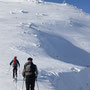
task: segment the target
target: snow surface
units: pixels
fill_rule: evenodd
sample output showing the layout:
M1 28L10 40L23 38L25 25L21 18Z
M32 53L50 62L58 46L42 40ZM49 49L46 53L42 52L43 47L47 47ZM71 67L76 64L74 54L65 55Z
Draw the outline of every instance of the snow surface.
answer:
M37 3L42 2L43 2L43 0L0 0L2 2L32 2L34 3L39 2Z
M90 90L90 67L89 69L90 63L90 33L90 15L85 13L81 10L73 6L66 4L45 3L45 2L40 3L26 2L8 2L4 2L4 0L0 2L0 53L0 59L1 57L0 66L0 89L3 90L20 90L22 89L23 81L22 83L23 78L22 75L21 75L24 63L26 62L28 57L33 57L34 61L34 62L38 67L39 73L38 80L39 90ZM12 67L9 67L9 62L14 58L12 57L17 56L19 61L20 61L21 66L19 70L18 71L18 81L16 84L12 79ZM37 85L37 81L36 84L35 90L38 90ZM24 86L24 90L25 90L25 84Z

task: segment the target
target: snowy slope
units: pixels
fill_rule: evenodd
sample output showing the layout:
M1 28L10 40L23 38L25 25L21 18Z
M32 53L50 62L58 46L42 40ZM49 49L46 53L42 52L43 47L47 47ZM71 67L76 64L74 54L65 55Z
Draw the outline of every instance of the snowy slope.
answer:
M29 56L33 57L35 65L36 64L37 64L39 71L38 83L39 87L40 90L90 90L90 71L89 67L85 67L90 65L90 36L90 24L89 26L90 20L90 15L87 14L83 12L75 7L65 4L46 3L44 2L40 3L26 2L3 2L5 1L1 2L0 3L0 54L1 59L0 66L0 88L3 90L20 90L22 87L22 78L21 74L23 67L24 64ZM18 81L16 85L16 83L12 81L12 70L11 66L9 69L9 62L14 58L12 57L17 56L21 64L20 70L18 72ZM36 90L38 90L36 85ZM24 89L25 90L25 86Z
M0 0L2 2L33 2L34 3L39 2L43 2L43 0Z

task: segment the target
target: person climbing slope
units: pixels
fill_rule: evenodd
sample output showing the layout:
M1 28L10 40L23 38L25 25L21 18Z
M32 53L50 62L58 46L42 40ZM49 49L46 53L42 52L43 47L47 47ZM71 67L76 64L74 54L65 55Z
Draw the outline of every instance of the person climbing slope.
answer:
M26 60L29 60L25 63L24 67L23 72L22 74L25 79L26 86L26 90L34 90L35 84L35 80L37 79L38 73L37 66L33 63L33 59L31 57Z
M17 74L18 66L20 67L20 64L18 60L17 61L17 56L15 56L13 60L10 62L10 67L12 64L13 68L13 77L14 79L17 78Z

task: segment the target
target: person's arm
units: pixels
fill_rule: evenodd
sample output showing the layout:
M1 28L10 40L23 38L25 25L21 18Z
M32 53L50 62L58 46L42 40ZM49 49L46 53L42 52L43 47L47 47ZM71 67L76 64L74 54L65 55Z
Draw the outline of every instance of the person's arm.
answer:
M38 76L38 70L36 65L36 73Z
M10 63L10 66L13 62L13 59Z
M18 60L17 61L17 62L20 68L20 64Z
M23 68L22 75L25 79L25 70Z
M27 63L25 63L24 68L22 72L22 75L25 79L25 70Z
M35 77L37 80L38 74L38 70L36 65Z

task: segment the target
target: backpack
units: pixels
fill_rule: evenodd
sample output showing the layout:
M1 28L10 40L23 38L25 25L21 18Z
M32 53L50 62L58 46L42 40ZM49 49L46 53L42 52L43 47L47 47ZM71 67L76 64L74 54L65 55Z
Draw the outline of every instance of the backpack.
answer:
M13 63L13 67L17 67L17 62L16 58L14 58Z
M27 63L29 64L25 65L25 75L35 75L36 67L36 65L32 64Z
M31 70L31 65L29 64L27 64L25 68L25 72L30 72Z

